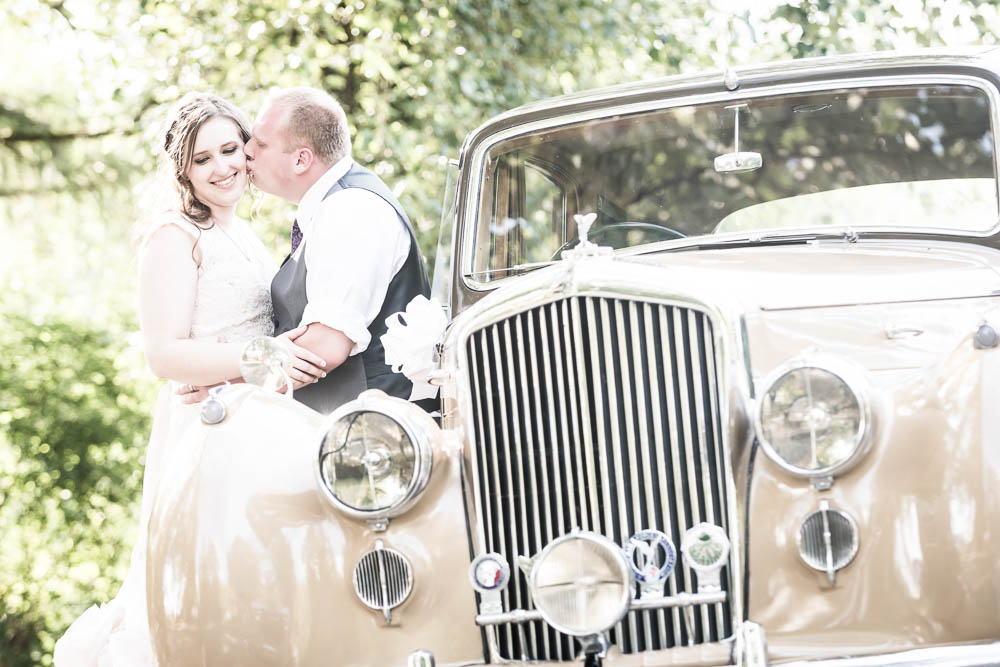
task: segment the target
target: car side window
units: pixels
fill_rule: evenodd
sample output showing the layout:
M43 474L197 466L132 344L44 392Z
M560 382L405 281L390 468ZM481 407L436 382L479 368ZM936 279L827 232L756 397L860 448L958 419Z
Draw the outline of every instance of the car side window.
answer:
M575 230L570 220L572 185L556 165L536 159L526 159L518 150L504 155L494 165L485 183L489 187L482 212L489 224L479 226L477 236L475 266L479 278L488 281L516 274L523 265L550 261Z

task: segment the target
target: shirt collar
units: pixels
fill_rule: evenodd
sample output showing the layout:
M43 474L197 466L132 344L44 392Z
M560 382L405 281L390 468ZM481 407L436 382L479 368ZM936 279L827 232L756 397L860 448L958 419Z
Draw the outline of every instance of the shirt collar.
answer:
M332 166L313 184L301 199L296 214L296 219L304 237L308 237L312 231L314 219L325 196L331 187L347 173L353 164L352 156L347 155Z

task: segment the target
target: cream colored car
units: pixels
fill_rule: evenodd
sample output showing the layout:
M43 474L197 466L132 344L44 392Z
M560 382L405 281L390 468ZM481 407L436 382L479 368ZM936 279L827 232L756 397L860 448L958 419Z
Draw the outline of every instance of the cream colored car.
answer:
M642 665L977 665L1000 664L1000 157L1000 48L807 60L628 85L532 104L493 119L468 136L458 163L454 211L445 217L435 288L452 316L431 377L444 401L439 423L406 402L370 391L326 419L279 395L246 386L225 391L227 417L191 430L186 455L156 500L149 538L149 613L159 660L168 665L467 665L490 663Z

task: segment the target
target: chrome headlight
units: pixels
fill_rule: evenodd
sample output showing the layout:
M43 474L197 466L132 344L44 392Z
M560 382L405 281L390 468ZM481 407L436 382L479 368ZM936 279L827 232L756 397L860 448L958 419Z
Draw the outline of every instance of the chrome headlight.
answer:
M403 512L414 504L425 488L431 472L432 454L430 443L433 422L420 408L405 401L389 397L381 392L365 392L356 400L342 406L329 417L324 428L318 462L320 485L328 499L339 510L353 517L382 522Z
M531 570L529 586L534 604L545 621L560 632L576 636L586 636L600 633L616 624L629 609L634 581L631 569L619 547L606 538L595 533L575 531L553 541L536 558Z
M870 443L871 413L867 384L861 370L839 360L825 360L818 363L794 361L776 370L764 383L765 389L759 398L756 418L757 434L765 452L780 466L793 474L814 478L830 477L845 471L855 464L867 450Z

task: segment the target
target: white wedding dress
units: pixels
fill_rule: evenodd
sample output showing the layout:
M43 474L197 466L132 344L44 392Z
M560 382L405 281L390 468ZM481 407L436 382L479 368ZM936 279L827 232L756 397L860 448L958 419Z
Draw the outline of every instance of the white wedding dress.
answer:
M179 383L169 381L161 390L155 407L153 427L147 449L140 525L127 576L117 596L102 606L94 605L76 620L55 646L54 659L57 667L140 667L157 665L151 643L146 607L146 557L147 529L152 502L164 470L169 469L167 457L180 455L170 445L181 442L182 431L200 418L200 405L183 404L175 391ZM245 221L238 220L226 231L217 226L200 232L188 222L167 219L159 224L174 224L197 238L202 256L189 338L218 342L243 342L259 336L269 336L273 333L270 282L278 266ZM148 239L158 226L146 233Z

